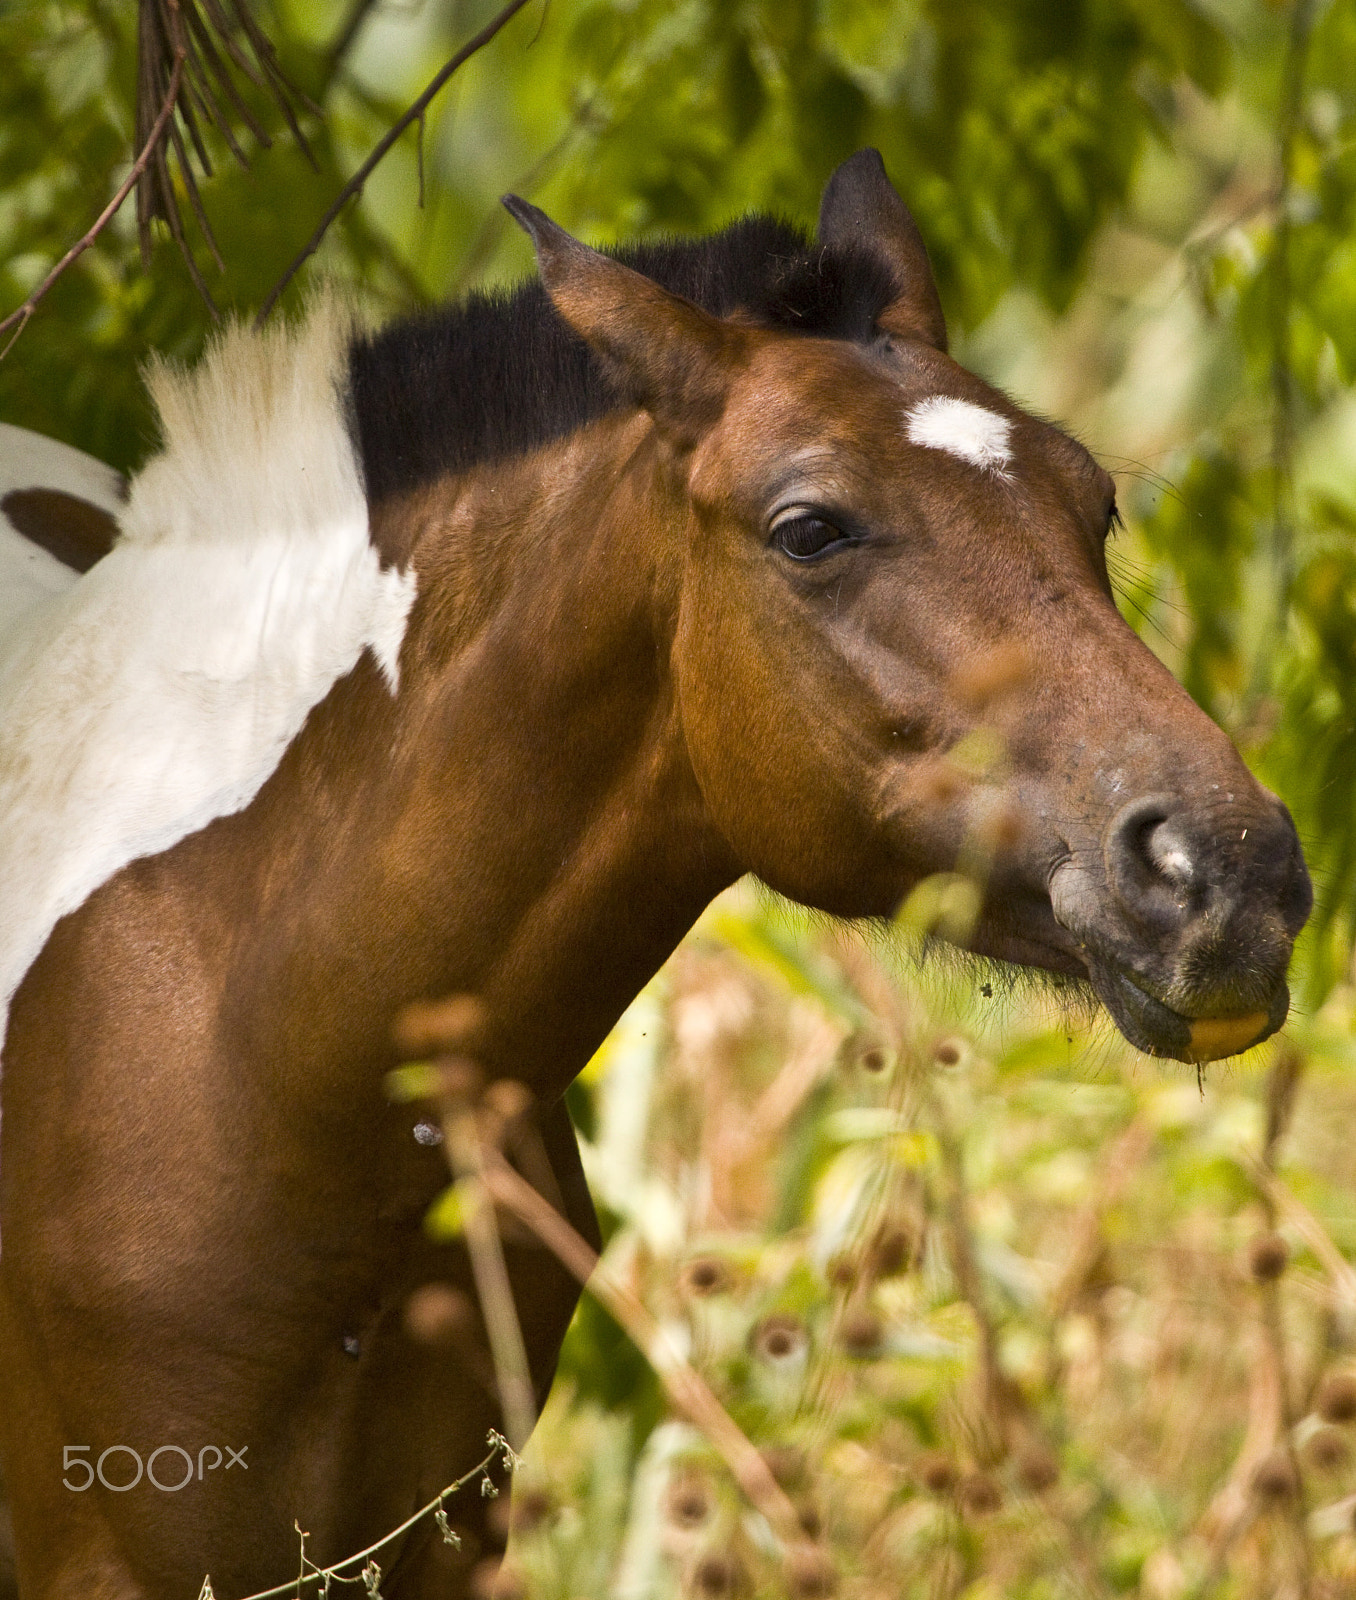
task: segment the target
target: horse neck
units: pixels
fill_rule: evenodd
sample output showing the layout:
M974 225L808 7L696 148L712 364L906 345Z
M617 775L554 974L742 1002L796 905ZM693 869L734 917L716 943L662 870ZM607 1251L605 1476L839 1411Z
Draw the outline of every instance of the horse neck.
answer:
M714 894L738 875L738 866L710 827L687 757L669 664L681 552L676 521L687 514L645 421L613 419L525 460L486 468L381 509L379 519L409 540L420 589L402 654L400 691L392 701L374 670L361 670L322 710L295 753L291 782L304 784L315 823L293 869L307 879L309 988L330 992L333 1043L385 1029L398 1006L415 997L468 990L482 996L494 1020L487 1066L526 1079L542 1095L559 1093Z

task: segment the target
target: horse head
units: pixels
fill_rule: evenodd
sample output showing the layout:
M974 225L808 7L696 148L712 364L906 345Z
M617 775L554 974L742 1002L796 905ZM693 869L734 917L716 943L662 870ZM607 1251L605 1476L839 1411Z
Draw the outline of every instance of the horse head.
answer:
M1288 1013L1287 962L1313 896L1287 808L1252 777L1228 737L1200 710L1118 614L1104 552L1117 520L1114 482L1075 438L1018 406L949 357L940 302L919 232L874 151L862 151L837 171L823 196L814 270L785 285L788 298L839 295L838 325L812 338L741 315L719 318L571 237L524 201L505 202L531 235L550 297L625 396L651 414L667 456L674 512L654 534L670 541L676 599L672 668L686 747L709 816L742 865L791 898L843 916L888 916L926 876L980 864L983 898L957 936L974 952L1088 980L1128 1040L1152 1054L1199 1062L1242 1051L1278 1029Z

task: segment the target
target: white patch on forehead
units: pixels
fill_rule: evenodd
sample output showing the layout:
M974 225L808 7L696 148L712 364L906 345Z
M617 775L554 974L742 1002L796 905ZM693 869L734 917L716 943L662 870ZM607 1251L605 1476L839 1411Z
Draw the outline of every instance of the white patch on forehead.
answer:
M244 809L273 772L310 711L370 648L395 693L400 648L415 589L414 572L384 571L369 538L367 506L339 395L351 323L334 305L322 302L301 330L229 331L195 371L181 375L161 366L149 378L167 443L134 482L117 544L75 584L38 602L0 636L0 1041L9 1000L56 923L129 862L164 851L215 818Z
M968 462L1001 475L1012 458L1010 444L1011 424L1007 418L971 402L953 396L935 395L916 403L906 414L906 432L911 443L946 451Z
M54 488L86 500L116 517L124 510L119 494L121 479L116 471L90 456L58 441L0 422L0 503L13 489ZM0 512L0 656L5 653L5 642L21 617L33 607L71 587L80 575L16 530Z

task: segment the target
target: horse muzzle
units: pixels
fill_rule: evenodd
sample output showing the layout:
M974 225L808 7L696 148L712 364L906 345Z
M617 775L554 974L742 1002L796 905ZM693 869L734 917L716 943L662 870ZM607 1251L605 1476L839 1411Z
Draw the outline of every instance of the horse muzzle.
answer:
M1149 1054L1198 1064L1240 1053L1267 1038L1285 1023L1291 1001L1285 975L1294 941L1312 906L1312 889L1289 813L1272 797L1257 789L1245 805L1192 805L1181 797L1160 793L1134 800L1112 815L1096 848L1071 852L1050 877L1050 899L1055 919L1072 935L1094 990L1127 1040Z
M1095 961L1088 961L1089 978L1096 993L1126 1039L1147 1054L1194 1063L1207 1062L1240 1053L1263 1041L1284 1026L1291 1005L1288 985L1283 981L1275 988L1265 1010L1254 1010L1232 1015L1186 1016L1163 1003L1126 973Z

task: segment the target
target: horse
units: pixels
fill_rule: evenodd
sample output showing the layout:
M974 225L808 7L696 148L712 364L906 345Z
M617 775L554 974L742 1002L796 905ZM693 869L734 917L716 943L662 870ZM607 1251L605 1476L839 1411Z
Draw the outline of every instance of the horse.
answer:
M748 873L789 898L843 919L887 919L916 885L984 848L983 893L959 937L976 954L1089 984L1128 1040L1150 1054L1201 1063L1252 1047L1286 1020L1288 959L1312 895L1290 815L1118 614L1104 556L1117 519L1113 481L1082 445L955 363L923 240L876 152L863 150L830 177L813 238L785 221L750 215L713 236L593 251L519 198L505 200L537 251L534 281L371 331L328 297L294 328L226 332L195 370L151 369L163 446L131 483L110 550L23 616L0 671L0 998L7 997L0 1126L0 1428L24 1600L143 1600L246 1593L297 1580L297 1525L322 1566L375 1542L477 1460L500 1409L476 1362L414 1338L403 1311L422 1285L472 1285L466 1252L421 1226L448 1173L410 1106L387 1098L394 1015L425 996L476 995L483 1013L474 1051L488 1075L525 1083L550 1171L524 1174L593 1242L598 1231L562 1094L712 897ZM546 1391L578 1290L546 1252L509 1240L505 1253L538 1398ZM467 1594L467 1551L494 1543L471 1496L458 1554L425 1519L382 1559L386 1600Z

